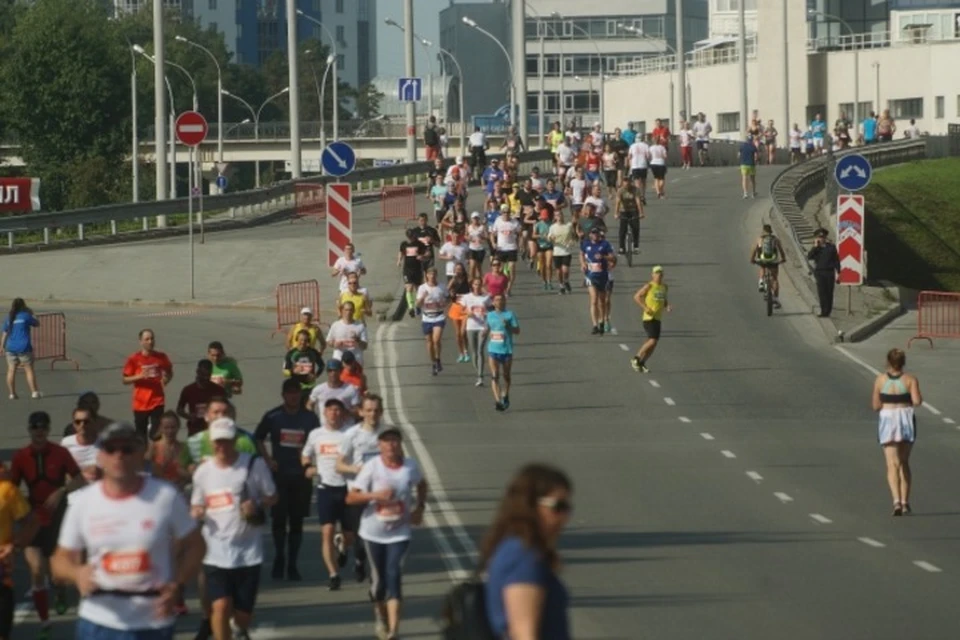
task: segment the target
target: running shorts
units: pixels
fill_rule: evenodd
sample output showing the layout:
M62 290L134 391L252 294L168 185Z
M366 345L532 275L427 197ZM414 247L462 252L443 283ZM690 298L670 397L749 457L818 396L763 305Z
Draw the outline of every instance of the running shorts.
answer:
M631 170L631 178L634 180L644 180L647 178L648 168L642 168L638 169L636 168Z
M661 320L643 320L643 327L649 339L657 340L660 338L661 328Z
M667 172L667 167L664 165L652 165L651 170L655 179L663 180Z

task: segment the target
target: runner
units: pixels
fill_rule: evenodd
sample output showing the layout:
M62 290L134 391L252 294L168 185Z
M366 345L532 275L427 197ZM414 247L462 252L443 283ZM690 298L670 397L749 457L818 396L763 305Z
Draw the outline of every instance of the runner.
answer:
M417 292L416 307L421 310L423 331L426 341L428 356L432 364L432 372L434 376L438 375L443 369L441 361L442 335L445 324L445 314L449 299L449 294L445 286L437 282L437 272L435 268L431 267L426 270L426 282L420 286Z
M374 605L377 636L389 640L399 640L402 592L402 567L412 533L411 527L421 525L427 497L427 485L416 462L404 456L401 431L393 426L382 430L378 436L379 455L365 463L353 482L353 488L347 496L347 504L364 506L358 533L364 542L371 565L371 580L370 595Z
M490 305L490 296L483 293L483 282L478 278L471 281L471 291L460 300L467 313L466 328L467 341L477 375L475 386L479 387L483 385L484 365L484 349L486 342L485 328L486 324L485 316Z
M553 247L553 266L556 273L561 295L572 292L569 279L572 252L576 242L576 237L572 223L565 223L563 211L555 211L554 216L554 223L550 226L547 236Z
M417 217L418 225L413 229L416 240L424 246L426 250L425 266L429 266L433 265L435 258L435 250L442 243L438 232L436 228L429 226L427 214L421 213Z
M165 388L173 378L173 366L167 355L154 349L155 343L154 332L150 329L143 329L139 332L140 350L128 357L122 372L123 385L133 385L132 404L135 425L143 438L147 440L149 427L149 438L153 437L159 424L159 419L165 409Z
M322 420L324 408L328 399L336 399L340 401L349 417L357 417L361 399L358 388L343 381L341 375L343 367L342 362L336 359L332 359L327 362L327 381L316 386L312 391L306 405L307 409L315 412L318 418Z
M608 241L603 240L600 226L595 226L590 229L588 238L581 243L581 262L586 280L589 284L590 308L590 315L593 325L592 334L602 336L604 332L604 319L606 311L606 300L609 293L607 288L610 268L616 264L616 254Z
M709 159L709 146L710 136L712 132L712 126L706 117L702 112L698 114L698 119L693 126L693 132L696 139L696 145L700 167L704 167Z
M15 596L13 580L15 550L24 548L36 534L39 524L28 503L20 491L6 478L7 468L0 462L0 577L0 632L0 640L10 640L15 610Z
M223 344L219 341L213 341L208 344L207 356L212 365L211 382L224 388L228 397L242 393L243 378L239 367L235 359L226 355Z
M604 184L607 186L608 197L613 199L618 183L618 171L619 159L618 154L614 151L613 142L607 142L604 147L604 151L602 155L602 176Z
M924 404L918 380L913 374L905 373L906 356L902 350L895 348L887 352L886 373L878 375L873 385L872 408L879 413L878 440L883 449L886 465L886 476L893 500L893 516L909 515L912 511L909 502L912 480L910 457L917 434L915 408Z
M533 237L537 244L538 262L539 273L543 282L543 287L545 291L553 291L553 286L552 282L553 276L553 245L549 238L549 234L551 226L550 219L553 212L550 207L546 207L539 213L539 221L535 224Z
M604 219L608 212L609 208L602 195L602 186L598 183L594 183L590 189L590 193L584 200L584 206L593 205L597 216Z
M471 221L466 230L466 234L468 242L468 274L470 279L481 277L483 264L486 254L486 250L489 244L489 236L481 214L475 211L471 215Z
M518 259L518 247L521 226L518 220L511 219L509 207L501 207L501 215L493 226L494 233L493 237L498 259L504 266L504 270L509 278L509 284L507 288L507 295L510 294L516 276L515 265Z
M205 428L204 416L210 399L214 397L228 397L225 388L211 381L213 366L210 360L204 359L197 362L195 381L185 386L181 391L176 407L175 414L186 420L189 437Z
M464 264L457 264L453 276L447 284L448 292L451 297L451 302L447 314L453 323L458 347L458 363L470 363L470 356L468 350L466 336L466 325L467 313L461 302L464 295L468 294L471 289Z
M457 226L453 229L452 233L448 234L445 242L440 249L440 258L446 261L445 265L445 275L449 287L449 281L453 278L456 266L459 265L465 268L467 264L468 248L466 241L466 228Z
M308 515L311 498L311 483L306 479L301 461L300 453L311 432L319 426L319 420L314 413L301 406L297 388L289 381L284 381L282 389L282 404L264 414L254 432L257 448L273 475L273 482L276 487L277 501L271 509L272 534L274 546L274 560L271 574L273 579L281 580L285 577L292 582L302 580L297 563L303 537L303 519ZM268 437L270 441L269 452L266 445Z
M354 355L351 351L344 351L341 358L342 369L340 375L342 381L347 384L357 387L359 394L361 398L366 395L368 390L367 379L362 364L358 363Z
M98 438L98 459L103 470L103 479L71 495L51 567L55 578L76 585L81 595L75 638L93 639L172 640L174 632L176 604L183 587L197 577L205 551L204 541L183 496L170 484L142 474L145 444L134 425L116 422L105 429ZM123 508L118 512L117 505L122 499Z
M408 229L406 233L406 240L401 243L397 261L397 267L402 267L402 275L405 288L405 293L409 316L413 318L417 310L415 305L417 288L423 283L423 276L424 266L428 259L427 247L417 240L416 230Z
M288 351L284 359L284 366L283 371L285 376L294 380L301 385L303 400L305 401L316 384L317 378L324 366L324 362L320 352L309 345L310 336L306 330L302 330L297 336L297 345ZM318 337L323 340L322 336Z
M96 441L99 431L94 424L91 412L85 408L79 407L73 410L72 421L74 433L63 438L60 444L69 451L80 470L82 476L87 483L91 483L99 479L100 473L97 464L97 454Z
M341 360L344 352L351 352L362 365L363 355L368 346L368 334L366 325L356 319L353 302L347 301L340 306L340 318L331 325L326 338L327 343L334 349L332 359Z
M301 319L290 330L287 337L287 349L292 349L297 346L298 340L298 334L302 331L308 332L308 346L317 349L321 354L325 349L322 331L319 325L314 319L314 315L313 310L309 307L303 307L301 310Z
M637 291L634 297L634 301L643 311L643 327L648 337L636 354L631 363L635 371L649 373L646 363L652 355L659 342L661 330L661 322L663 311L671 312L672 308L668 301L668 286L663 283L663 267L655 266L652 270L652 279Z
M483 282L486 293L491 296L495 295L506 294L509 288L510 281L508 277L503 274L503 264L500 259L495 257L491 263L491 272L484 275Z
M89 391L85 391L78 397L76 407L84 409L90 413L93 429L96 434L115 421L100 414L100 400L96 393ZM75 434L76 430L72 422L65 427L63 434L65 437Z
M331 270L331 277L340 277L339 284L339 292L347 291L348 276L355 273L358 277L366 275L367 270L363 262L356 254L355 250L355 246L352 242L344 245L344 255L337 258Z
M756 188L756 173L758 161L760 157L760 153L757 148L753 136L748 134L744 142L741 143L739 151L741 175L741 180L743 192L743 199L756 198L757 193Z
M682 121L678 133L680 140L680 145L682 168L689 171L692 165L692 148L694 136L694 132L687 121Z
M667 173L667 155L666 138L662 137L660 138L654 138L654 142L649 151L650 155L650 169L654 177L655 189L658 199L666 198L665 187L665 177Z
M359 277L356 273L352 273L347 278L347 287L344 291L340 292L337 302L338 308L342 310L342 306L347 303L350 303L352 308L352 320L357 323L364 324L367 317L372 316L372 302L369 297L368 292L366 288L361 288L359 284Z
M475 126L474 131L470 136L468 141L468 145L471 156L471 167L474 172L479 168L482 169L486 164L486 151L489 150L489 142L479 126Z
M340 447L345 435L344 422L345 408L343 402L336 398L328 398L322 408L322 426L311 431L301 451L301 463L305 471L305 478L315 478L317 512L322 534L321 549L324 563L329 573L329 591L340 590L341 580L338 570L346 564L345 552L337 550L334 540L336 528L339 522L347 546L351 545L353 534L345 517L347 487L345 479L337 470L337 462L341 454Z
M158 439L148 443L146 458L150 466L150 472L152 476L164 480L183 490L191 477L188 467L189 458L186 444L177 439L180 428L180 417L173 411L166 411L161 418ZM184 606L181 601L179 605Z
M510 405L509 393L512 379L513 337L521 332L517 316L511 311L506 309L506 297L502 295L497 295L492 298L493 309L486 313L486 332L488 340L487 348L491 373L491 387L497 411L506 411ZM504 382L499 381L502 373Z
M647 176L650 158L650 148L642 136L637 136L636 140L630 147L628 152L630 164L630 178L636 186L642 203L645 203L646 183Z

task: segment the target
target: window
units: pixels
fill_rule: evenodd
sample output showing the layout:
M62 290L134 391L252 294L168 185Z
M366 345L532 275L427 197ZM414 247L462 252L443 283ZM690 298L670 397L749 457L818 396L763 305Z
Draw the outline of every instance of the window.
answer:
M336 28L336 39L339 44L345 45L345 26L339 24Z
M939 119L943 119L945 116L945 100L944 96L937 96L935 99L935 118Z
M838 106L837 119L841 111L852 123L856 118L857 115L854 111L854 104L852 103L840 103ZM861 121L868 117L870 112L874 109L872 101L861 101L859 115Z
M217 0L208 0L208 9L211 11L216 11L217 9Z
M562 35L567 38L575 36L575 31L573 27L573 22L566 20L562 22Z
M338 54L337 57L337 70L339 71L344 70L345 66L345 58L344 54Z
M214 32L218 31L218 26L216 22L210 22L208 28Z
M535 56L527 55L525 61L525 67L527 75L539 75L539 63L538 65L539 56Z
M923 98L908 98L906 99L892 100L888 101L888 107L893 118L898 119L923 118Z
M740 112L729 112L727 113L721 113L717 114L717 129L718 133L736 133L740 131Z
M335 12L341 15L344 11L344 0L336 0L335 5Z

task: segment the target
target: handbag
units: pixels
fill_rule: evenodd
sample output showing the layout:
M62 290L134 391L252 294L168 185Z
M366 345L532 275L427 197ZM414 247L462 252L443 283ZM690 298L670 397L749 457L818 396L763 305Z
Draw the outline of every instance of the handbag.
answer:
M441 617L442 637L446 640L498 640L490 625L487 615L485 585L480 575L476 573L465 581L453 586L445 597Z

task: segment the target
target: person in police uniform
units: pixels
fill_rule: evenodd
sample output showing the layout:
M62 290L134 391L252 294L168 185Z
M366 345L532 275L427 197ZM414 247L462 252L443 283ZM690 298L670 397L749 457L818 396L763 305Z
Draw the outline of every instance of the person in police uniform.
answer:
M840 273L840 262L837 247L828 240L828 230L821 228L815 232L815 243L808 253L807 260L814 262L814 271L821 312L818 317L825 318L831 315L833 305L835 284L839 283Z

